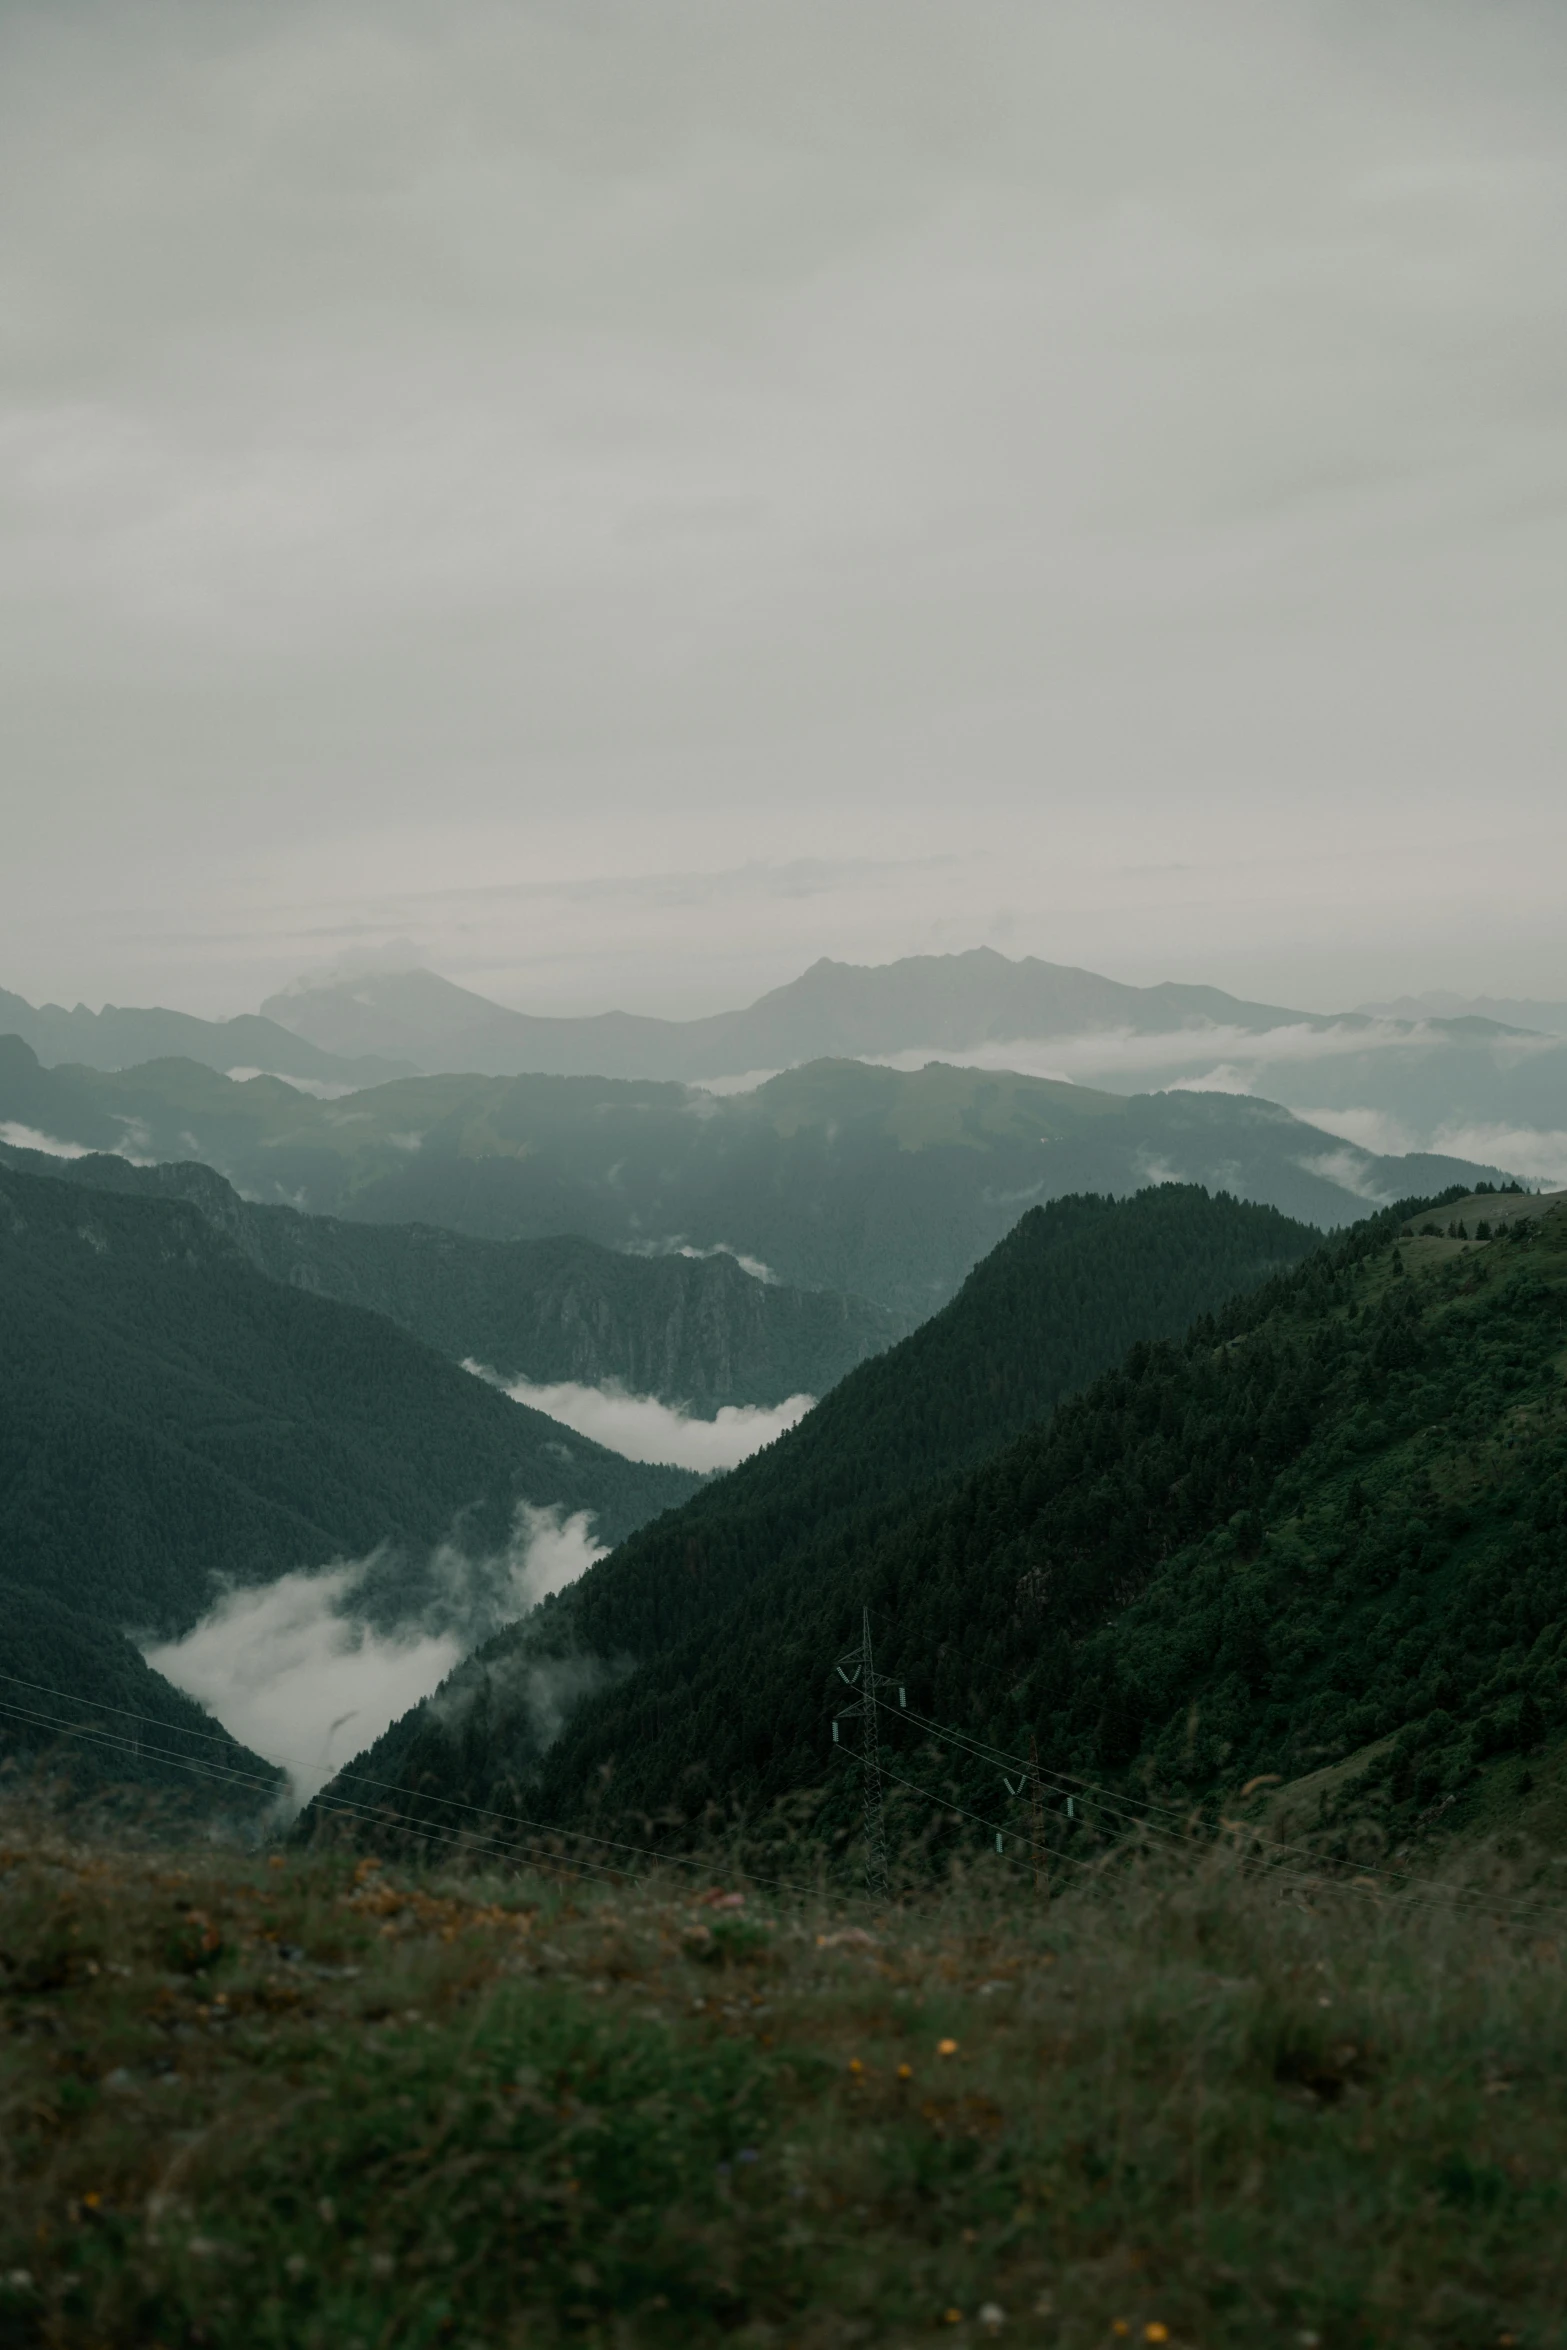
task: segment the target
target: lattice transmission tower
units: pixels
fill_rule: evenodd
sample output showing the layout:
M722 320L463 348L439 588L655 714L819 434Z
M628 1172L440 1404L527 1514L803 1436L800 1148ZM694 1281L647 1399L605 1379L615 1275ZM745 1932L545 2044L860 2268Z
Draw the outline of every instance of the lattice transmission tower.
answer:
M836 1668L841 1679L859 1692L856 1702L844 1708L833 1720L833 1740L840 1743L839 1723L858 1719L861 1726L862 1791L866 1858L865 1866L867 1890L875 1897L885 1898L888 1890L887 1854L878 1729L878 1691L897 1686L899 1706L906 1702L904 1688L890 1676L880 1674L875 1670L868 1606L862 1613L862 1635L859 1647L840 1660Z

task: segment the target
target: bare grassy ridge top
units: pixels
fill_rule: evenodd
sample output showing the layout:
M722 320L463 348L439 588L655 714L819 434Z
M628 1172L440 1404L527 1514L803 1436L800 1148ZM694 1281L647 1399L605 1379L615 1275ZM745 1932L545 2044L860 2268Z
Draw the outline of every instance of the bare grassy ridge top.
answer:
M1559 1945L1491 1880L1477 1909L1417 1908L1346 1887L1283 1890L1221 1855L1191 1866L1128 1864L1047 1907L1019 1875L981 1867L922 1900L878 1912L699 1876L643 1882L416 1876L326 1852L250 1857L74 1842L46 1821L0 1822L0 2341L57 2345L511 2345L545 2340L829 2345L927 2338L1053 2344L1506 2345L1560 2342L1567 2299L1567 1993Z

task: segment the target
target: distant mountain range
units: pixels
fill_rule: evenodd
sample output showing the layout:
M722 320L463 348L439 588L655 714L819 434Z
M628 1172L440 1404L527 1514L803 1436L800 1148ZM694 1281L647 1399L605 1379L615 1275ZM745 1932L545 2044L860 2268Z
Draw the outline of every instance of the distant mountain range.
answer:
M914 957L873 968L825 960L745 1009L680 1022L618 1012L579 1018L546 1017L507 1010L424 969L299 984L265 1001L263 1014L334 1056L398 1055L433 1073L610 1075L698 1080L780 1070L823 1057L877 1058L915 1049L942 1051L1108 1030L1163 1036L1205 1025L1259 1031L1312 1018L1200 986L1131 987L1078 969L978 949L958 955Z
M339 1059L315 1046L308 1038L263 1016L244 1015L225 1021L207 1021L185 1013L161 1008L135 1009L106 1005L97 1013L80 1004L69 1010L51 1003L36 1008L21 997L0 988L0 1033L20 1036L46 1065L73 1063L104 1070L116 1070L167 1057L182 1057L218 1070L266 1071L293 1079L345 1090L416 1070L419 1064L398 1056L384 1058L371 1054Z
M686 1248L730 1250L793 1286L857 1295L912 1322L935 1310L1030 1205L1080 1190L1127 1194L1159 1180L1200 1183L1329 1228L1358 1219L1368 1204L1504 1176L1496 1167L1433 1155L1385 1156L1330 1137L1272 1104L1229 1093L1113 1094L1059 1082L935 1063L910 1074L848 1060L814 1062L727 1098L673 1084L595 1078L446 1076L401 1080L337 1101L316 1101L269 1077L237 1082L182 1060L119 1073L44 1068L18 1039L0 1039L0 1140L67 1153L108 1152L143 1160L203 1159L250 1198L375 1224L428 1223L492 1240L541 1239L565 1233L656 1258Z
M1327 1015L1238 998L1215 988L1188 985L1128 986L1085 970L979 950L867 968L824 960L744 1010L684 1022L617 1014L557 1020L506 1010L425 971L302 984L267 1001L266 1013L333 1054L400 1056L428 1070L618 1075L726 1082L830 1057L880 1058L908 1067L934 1057L1063 1078L1125 1094L1180 1087L1245 1092L1289 1107L1381 1153L1427 1149L1471 1159L1500 1159L1528 1177L1567 1181L1567 1017L1562 1006L1467 1004L1443 997Z
M1567 1035L1567 1002L1520 998L1466 997L1443 991L1429 991L1419 995L1407 995L1383 1002L1364 1004L1356 1008L1365 1015L1408 1021L1448 1020L1473 1018L1548 1034Z
M213 1023L162 1010L40 1008L0 992L0 1032L19 1034L48 1066L68 1062L110 1070L176 1054L217 1070L274 1073L323 1096L404 1073L599 1076L695 1082L727 1088L821 1058L857 1057L909 1068L933 1058L1070 1080L1122 1094L1181 1089L1240 1092L1281 1104L1382 1155L1425 1149L1475 1162L1497 1161L1546 1184L1567 1180L1567 1005L1428 995L1328 1015L1244 999L1204 985L1129 986L1085 970L980 950L865 967L824 960L746 1008L686 1021L615 1012L575 1019L513 1011L424 969L305 979L269 999L258 1017Z
M108 1071L171 1056L331 1085L365 1085L412 1073L606 1075L699 1081L773 1072L823 1057L884 1058L923 1051L934 1057L1014 1044L1095 1038L1189 1040L1199 1061L1206 1037L1265 1037L1275 1030L1376 1046L1385 1023L1436 1033L1435 1041L1474 1048L1504 1029L1567 1035L1567 1003L1429 993L1325 1015L1248 1000L1202 985L1130 986L1082 969L980 949L864 967L824 959L746 1008L684 1021L618 1012L579 1017L544 1016L512 1010L425 969L299 981L265 1001L259 1013L215 1022L165 1008L35 1006L0 988L0 1032L20 1035L47 1065L71 1062Z

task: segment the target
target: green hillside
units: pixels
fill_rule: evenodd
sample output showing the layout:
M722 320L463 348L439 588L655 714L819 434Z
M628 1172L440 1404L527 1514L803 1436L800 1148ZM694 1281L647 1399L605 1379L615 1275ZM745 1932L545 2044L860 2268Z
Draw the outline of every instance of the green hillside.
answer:
M62 1833L16 1806L0 1807L0 2017L6 2032L6 2130L0 2142L0 2339L20 2350L556 2350L1017 2343L1029 2350L1313 2350L1557 2350L1567 2283L1560 2186L1567 2161L1567 1992L1551 1913L1477 1867L1437 1906L1314 1874L1308 1888L1209 1854L1089 1873L1047 1901L993 1854L894 1903L737 1877L732 1853L716 1848L679 1869L595 1869L590 1848L553 1867L385 1866L343 1850L248 1853L210 1838L174 1846Z
M508 1401L381 1317L267 1280L190 1205L112 1195L0 1168L0 1579L52 1596L101 1625L177 1635L201 1616L220 1580L247 1583L383 1548L384 1575L393 1579L452 1536L474 1558L505 1551L518 1503L591 1511L604 1538L614 1539L696 1489L687 1472L635 1465Z
M74 1796L116 1794L139 1807L151 1796L164 1809L253 1816L284 1789L284 1774L239 1744L203 1708L148 1666L129 1639L36 1590L0 1582L0 1753L8 1770L68 1787Z
M1484 1812L1495 1757L1528 1756L1567 1716L1567 1211L1553 1209L1447 1238L1445 1212L1424 1236L1384 1217L1173 1343L1147 1344L924 1510L851 1559L757 1577L742 1606L646 1666L630 1692L586 1707L545 1762L534 1805L569 1813L582 1801L586 1775L614 1755L625 1794L640 1802L699 1791L753 1802L823 1778L833 1666L869 1604L885 1663L926 1718L1016 1755L1037 1748L1056 1781L1188 1801L1272 1774L1287 1782L1323 1771L1321 1818L1354 1820L1373 1840ZM992 1818L1003 1801L995 1766L934 1745L890 1719L901 1774ZM903 1794L910 1824L930 1813Z
M772 1405L798 1393L821 1395L850 1369L903 1334L903 1321L866 1300L759 1281L728 1255L638 1257L571 1236L529 1241L485 1242L430 1225L367 1225L244 1200L213 1170L191 1161L144 1168L104 1153L67 1161L0 1145L0 1162L94 1189L185 1200L262 1272L291 1286L383 1314L457 1362L475 1359L504 1377L620 1385L710 1413L723 1405Z
M812 1062L750 1092L721 1099L678 1084L579 1077L433 1077L402 1080L324 1103L269 1077L237 1083L190 1061L169 1060L118 1073L42 1068L20 1040L0 1038L0 1139L160 1160L200 1158L254 1199L375 1223L427 1223L498 1241L570 1234L655 1256L681 1245L738 1250L789 1284L865 1297L911 1322L939 1307L1029 1205L1087 1190L1127 1195L1155 1181L1187 1182L1249 1198L1325 1228L1357 1221L1368 1203L1497 1178L1495 1170L1439 1158L1380 1158L1308 1125L1273 1104L1225 1093L1174 1092L1125 1097L1053 1081L935 1064L910 1074L848 1061Z
M532 1710L506 1702L529 1660L568 1652L640 1660L642 1671L575 1719L546 1767L558 1800L569 1809L569 1785L613 1757L628 1791L662 1799L701 1756L716 1790L744 1785L757 1740L786 1757L763 1780L771 1793L819 1762L816 1662L787 1694L770 1670L760 1698L752 1684L781 1607L815 1609L818 1590L858 1592L868 1558L920 1515L922 1497L1048 1414L1140 1338L1175 1336L1196 1316L1310 1256L1321 1237L1272 1211L1178 1187L1160 1187L1122 1203L1082 1196L1031 1211L967 1282L951 1305L891 1352L859 1368L790 1434L636 1538L458 1673L464 1699L418 1710L392 1729L363 1765L372 1775L488 1803L508 1772L536 1773ZM710 1695L724 1689L738 1636L749 1664L711 1719ZM803 1696L812 1722L803 1747L795 1730ZM765 1722L754 1706L782 1709Z

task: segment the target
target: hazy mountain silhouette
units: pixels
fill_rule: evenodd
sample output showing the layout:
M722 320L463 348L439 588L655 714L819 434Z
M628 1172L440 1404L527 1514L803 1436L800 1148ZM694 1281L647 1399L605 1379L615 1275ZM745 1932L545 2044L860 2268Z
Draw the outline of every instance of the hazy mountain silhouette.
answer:
M303 983L268 1001L266 1012L335 1055L396 1055L431 1071L588 1074L710 1082L757 1076L827 1057L903 1061L955 1057L1132 1094L1173 1087L1246 1093L1284 1105L1382 1151L1432 1150L1478 1161L1514 1157L1521 1173L1553 1183L1567 1174L1567 1012L1544 1004L1475 1004L1434 996L1328 1015L1246 1000L1211 987L1168 984L1135 988L1082 969L979 950L864 967L824 960L745 1009L679 1022L614 1012L583 1019L546 1018L508 1010L424 970Z
M207 1021L186 1013L158 1007L140 1009L106 1005L96 1013L79 1003L69 1010L53 1003L35 1007L20 996L0 988L0 1034L20 1035L46 1066L70 1063L111 1071L174 1055L223 1071L242 1068L348 1087L375 1083L417 1067L404 1056L359 1055L341 1061L301 1033L264 1016L243 1015L224 1021Z
M1546 1034L1567 1035L1567 1002L1520 998L1468 997L1438 990L1357 1006L1361 1013L1412 1022L1436 1019L1446 1022L1468 1018Z
M1083 970L1028 958L1015 962L986 947L958 955L913 957L875 968L821 959L800 976L741 1010L680 1022L618 1012L574 1019L513 1012L423 969L303 983L266 1000L263 1013L334 1055L395 1054L433 1072L593 1074L697 1079L776 1069L823 1057L884 1055L924 1047L940 1050L1106 1029L1165 1035L1201 1023L1258 1030L1313 1017L1196 986L1131 987Z

